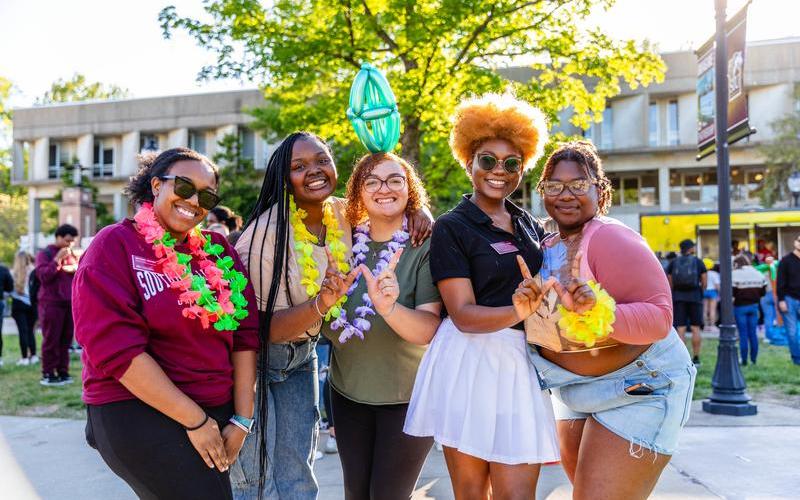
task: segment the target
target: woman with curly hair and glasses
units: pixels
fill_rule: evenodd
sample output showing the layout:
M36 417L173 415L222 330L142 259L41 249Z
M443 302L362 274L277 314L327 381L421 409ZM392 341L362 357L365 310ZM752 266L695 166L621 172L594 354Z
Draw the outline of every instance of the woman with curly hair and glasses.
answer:
M450 144L454 155L472 181L473 192L465 195L459 205L436 221L431 242L430 269L448 313L424 357L416 379L404 432L417 436L432 436L442 444L456 498L488 498L490 485L495 498L534 498L541 463L559 460L553 413L548 394L539 388L534 370L527 357L523 320L537 308L545 290L532 279L542 264L540 241L545 235L541 225L507 198L519 187L524 172L535 164L547 139L547 125L540 111L510 95L490 94L462 102L454 113ZM584 286L575 288L575 296L590 301L591 292Z
M542 278L567 283L576 275L600 286L616 305L608 335L591 342L567 341L559 352L547 348L531 346L529 352L539 375L542 389L552 389L563 466L574 487L575 499L602 498L644 499L649 495L676 447L679 433L688 418L696 372L686 348L672 326L672 304L669 284L659 262L640 235L619 222L605 216L611 203L612 188L592 143L578 141L562 145L548 158L537 188L543 198L546 211L557 225L557 232L543 239L544 261L541 271Z

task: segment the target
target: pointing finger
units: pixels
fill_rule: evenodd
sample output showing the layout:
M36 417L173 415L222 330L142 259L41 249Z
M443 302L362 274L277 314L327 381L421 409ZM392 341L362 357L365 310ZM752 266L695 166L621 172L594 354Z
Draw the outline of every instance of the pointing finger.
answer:
M390 260L387 267L389 270L394 271L402 254L404 249L401 247L394 253L390 259Z
M580 278L580 264L583 256L583 252L579 250L575 255L572 264L571 274L573 278L578 279Z
M338 267L332 255L328 246L324 246L326 254L328 263L328 268L330 269L334 269L338 271Z
M361 272L365 279L368 285L372 285L375 281L375 277L374 276L367 266L363 264L361 264L355 269L357 269Z
M523 277L525 279L533 279L533 277L526 263L522 257L521 255L517 255L517 261Z

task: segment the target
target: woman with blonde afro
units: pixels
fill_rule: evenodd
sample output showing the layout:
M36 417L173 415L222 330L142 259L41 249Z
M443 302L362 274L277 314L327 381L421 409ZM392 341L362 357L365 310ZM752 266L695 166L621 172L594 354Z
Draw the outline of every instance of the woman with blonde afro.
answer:
M531 276L537 274L542 263L541 241L545 235L541 225L507 198L519 187L524 172L536 163L547 140L547 129L543 113L511 95L491 94L463 101L454 112L450 144L454 155L472 181L473 190L435 224L431 241L430 270L448 312L418 370L404 432L417 436L432 436L442 444L456 499L488 498L490 488L494 498L534 498L541 463L560 460L553 411L548 393L540 389L535 371L527 356L523 321L536 310L551 282L539 287ZM557 286L563 302L579 307L592 307L595 295L583 282L569 287Z

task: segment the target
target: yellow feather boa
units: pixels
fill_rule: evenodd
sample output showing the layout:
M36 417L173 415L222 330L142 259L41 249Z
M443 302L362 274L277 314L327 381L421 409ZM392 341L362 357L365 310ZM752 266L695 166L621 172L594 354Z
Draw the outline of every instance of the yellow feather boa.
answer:
M613 331L613 324L615 320L615 311L616 305L614 299L593 280L587 283L596 296L596 303L592 309L581 314L568 310L559 304L557 309L561 315L558 324L562 331L564 336L571 341L581 343L590 349L599 341L606 340Z

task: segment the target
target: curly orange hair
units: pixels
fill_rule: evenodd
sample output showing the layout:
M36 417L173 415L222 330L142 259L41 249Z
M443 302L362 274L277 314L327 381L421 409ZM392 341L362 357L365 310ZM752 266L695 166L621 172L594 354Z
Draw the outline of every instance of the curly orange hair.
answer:
M492 139L503 139L508 141L520 151L523 157L523 169L531 168L542 154L548 138L547 124L543 112L509 93L502 94L490 93L482 96L464 100L457 107L451 119L453 125L449 143L455 158L469 172L469 164L476 150L484 141Z
M408 188L409 199L406 208L406 213L409 214L429 205L428 195L421 181L414 168L404 159L390 152L381 152L365 155L357 162L347 183L346 192L347 205L346 210L346 217L351 226L355 226L367 219L367 213L361 198L362 187L366 179L381 162L388 161L393 161L400 165L404 171Z

